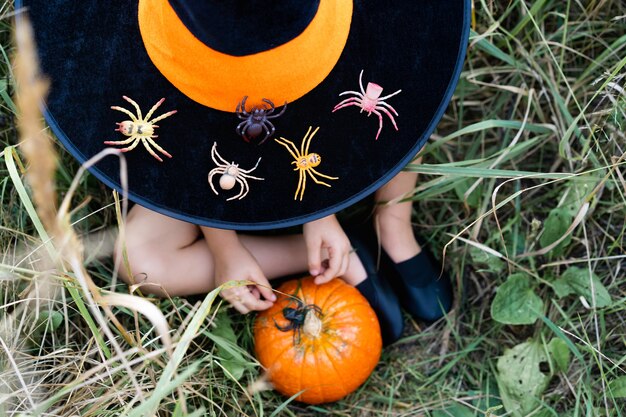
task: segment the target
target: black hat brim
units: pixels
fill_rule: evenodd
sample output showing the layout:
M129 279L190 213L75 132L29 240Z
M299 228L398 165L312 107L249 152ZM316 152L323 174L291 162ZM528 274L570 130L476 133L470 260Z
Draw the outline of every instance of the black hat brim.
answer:
M17 8L26 6L34 26L43 70L53 83L45 111L47 121L64 146L82 163L105 148L104 141L124 138L115 130L115 123L126 119L122 114L109 108L113 105L129 108L122 95L135 99L145 113L161 96L167 99L156 114L177 108L178 113L160 122L158 143L174 156L160 164L141 147L127 154L130 198L141 205L171 217L206 226L244 230L276 228L300 224L337 212L370 194L388 181L410 162L432 133L450 101L462 68L469 32L470 0L376 1L355 1L349 37L339 62L321 84L303 97L289 105L284 117L273 120L279 136L286 137L298 146L309 126L321 127L311 145L311 151L322 155L319 172L340 178L326 188L308 179L303 201L293 199L299 178L291 163L293 159L284 148L271 139L261 146L244 142L234 131L239 121L235 114L211 109L192 101L166 80L151 62L142 43L137 20L137 2L122 1L17 0ZM338 93L358 89L358 76L362 69L364 82L373 81L385 88L383 95L402 89L390 102L398 112L396 132L386 116L380 137L375 141L378 119L351 107L332 113L333 106L343 99ZM226 201L234 192L221 191L216 196L207 183L207 174L214 166L210 153L214 141L222 158L249 169L262 157L253 175L265 180L249 180L250 192L243 200ZM110 187L120 190L119 164L116 158L107 158L90 171Z

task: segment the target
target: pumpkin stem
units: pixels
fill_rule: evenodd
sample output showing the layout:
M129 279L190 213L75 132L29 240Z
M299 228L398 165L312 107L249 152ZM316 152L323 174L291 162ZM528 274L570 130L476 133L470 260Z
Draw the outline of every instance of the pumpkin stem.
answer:
M317 338L320 334L322 330L322 320L318 316L317 312L311 308L306 314L304 322L302 329L307 336L311 338Z

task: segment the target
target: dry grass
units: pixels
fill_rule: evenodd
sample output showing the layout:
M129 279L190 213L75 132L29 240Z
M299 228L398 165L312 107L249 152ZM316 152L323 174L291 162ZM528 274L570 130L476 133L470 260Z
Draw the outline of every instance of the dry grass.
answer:
M21 56L30 64L16 64L14 75L7 60L15 45L10 39L10 1L0 6L0 135L5 146L16 145L14 86L19 86L20 135L26 142L4 151L0 238L5 251L0 267L0 415L184 415L220 415L463 416L505 415L505 409L486 411L501 404L497 382L497 359L509 348L531 339L544 345L553 337L568 341L571 361L565 370L555 372L533 416L623 416L626 412L614 382L626 375L626 280L624 272L626 220L626 92L626 4L619 0L581 2L549 0L498 2L476 0L477 22L463 73L452 103L424 153L424 164L407 167L423 174L413 196L417 222L432 251L444 256L449 270L457 283L457 304L452 314L432 326L413 322L403 339L385 351L379 366L363 388L338 403L314 407L290 402L270 391L247 389L258 381L260 370L252 355L251 317L231 316L213 304L215 292L198 302L182 299L158 300L135 297L114 279L116 266L105 255L111 251L112 231L123 211L108 190L80 172L74 161L48 138L36 105L46 86L37 76L32 54ZM504 325L493 320L489 310L494 296L510 274L524 270L532 279L534 292L544 301L543 320L528 326ZM613 298L610 307L594 309L595 300L555 296L554 281L573 265L595 273ZM546 219L557 206L572 215L560 230L547 232ZM55 209L55 187L65 200ZM545 245L545 233L558 235Z

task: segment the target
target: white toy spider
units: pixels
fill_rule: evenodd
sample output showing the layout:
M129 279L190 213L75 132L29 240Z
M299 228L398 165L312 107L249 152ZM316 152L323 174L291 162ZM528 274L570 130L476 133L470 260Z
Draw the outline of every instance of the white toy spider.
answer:
M399 115L394 108L383 100L385 100L398 94L402 91L400 90L386 96L380 97L383 89L380 85L370 82L367 84L367 91L363 88L362 77L364 70L362 70L359 77L360 92L354 91L344 91L338 95L341 96L348 94L353 94L357 97L351 97L342 101L335 106L332 112L348 106L356 105L361 108L361 112L365 111L368 112L368 117L373 113L377 115L379 119L379 128L376 137L377 141L383 126L383 118L381 112L385 113L390 119L395 129L398 130L395 120L392 114Z
M154 135L154 129L159 127L153 123L175 114L178 110L173 110L151 120L150 118L156 109L164 102L165 98L160 99L150 110L144 119L142 113L137 103L133 100L126 96L122 97L134 106L138 116L134 115L128 110L118 106L111 106L111 109L117 110L128 115L132 119L115 124L119 125L116 130L131 138L120 141L105 141L104 143L108 145L126 145L132 142L131 146L121 149L122 152L127 152L132 150L141 142L149 153L155 158L161 162L163 162L162 158L156 154L150 145L169 158L173 157L153 140L159 136Z
M227 201L237 199L241 200L248 194L249 190L247 179L264 180L264 178L260 178L249 175L249 174L256 169L261 159L260 157L256 164L252 169L246 170L241 169L238 164L233 163L229 163L220 156L216 149L216 142L214 142L211 151L211 156L217 167L211 170L208 175L208 181L214 193L218 196L218 192L214 186L212 180L215 175L220 174L219 184L221 189L226 190L232 189L238 182L241 187L240 193L227 199Z

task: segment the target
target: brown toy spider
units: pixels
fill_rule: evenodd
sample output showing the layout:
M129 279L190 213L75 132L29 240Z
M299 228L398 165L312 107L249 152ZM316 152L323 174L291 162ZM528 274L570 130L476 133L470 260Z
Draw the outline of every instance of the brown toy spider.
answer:
M328 179L335 180L339 177L331 177L317 172L314 168L320 165L321 161L321 156L316 153L309 153L310 142L319 129L318 127L311 133L312 126L308 130L302 141L301 150L298 150L294 143L282 137L274 140L285 147L293 157L296 160L291 163L296 165L295 171L299 171L299 180L297 189L294 196L294 200L298 198L298 194L300 194L299 199L301 202L305 190L307 174L318 184L330 187L332 186L317 179L315 175Z
M221 174L219 181L220 188L224 190L229 190L233 188L237 182L240 184L241 188L240 192L236 195L227 199L227 201L237 199L241 200L246 196L249 190L247 179L264 180L264 178L260 178L249 175L249 174L256 169L261 159L260 157L256 164L252 169L246 170L241 169L238 165L233 162L229 163L220 156L216 149L216 142L214 142L211 151L211 156L217 167L211 170L208 175L208 181L214 193L218 195L217 191L213 184L212 180L215 175Z
M244 96L241 102L237 104L236 112L238 117L244 121L239 124L236 129L237 134L241 136L247 142L256 138L265 130L266 134L264 138L257 144L262 145L275 131L275 127L269 120L280 116L285 112L288 102L284 102L283 109L277 114L272 115L275 110L275 106L271 100L265 98L261 99L271 107L264 106L254 106L248 113L245 108L245 104L248 96Z
M360 112L367 111L368 117L373 113L379 117L379 128L376 137L377 141L383 126L383 117L381 111L389 117L396 131L398 130L395 120L392 114L399 115L392 106L385 102L385 100L400 93L401 90L380 98L383 89L380 85L369 82L365 91L362 81L363 69L359 75L360 92L354 91L344 91L338 95L341 96L348 94L352 94L357 97L351 97L342 101L335 106L332 113L342 108L354 105L361 108Z
M173 157L153 140L158 136L154 134L154 129L159 127L153 123L175 114L178 110L173 110L151 120L150 118L156 109L164 102L165 98L160 99L150 110L144 119L142 113L137 103L133 100L126 96L122 97L134 106L138 116L134 115L128 110L118 106L111 106L111 109L117 110L128 115L132 119L115 124L119 125L117 130L130 138L120 141L105 141L104 143L108 145L126 145L132 142L131 146L121 149L122 152L127 152L132 150L141 142L149 153L155 158L161 162L163 162L162 158L157 155L151 147L151 145L167 157Z

